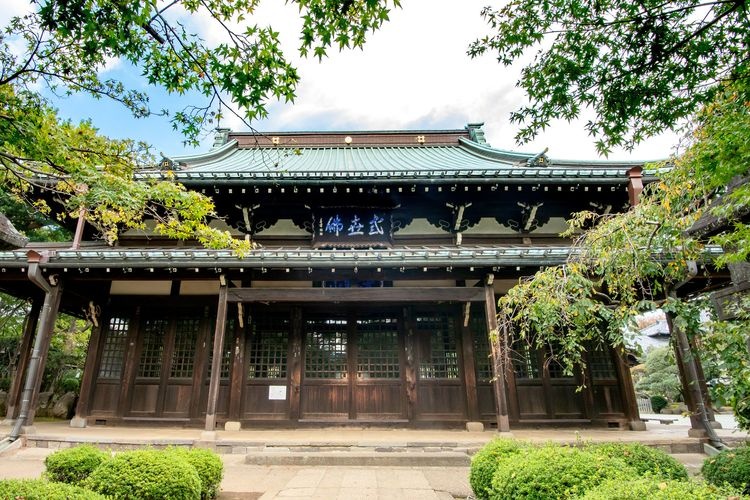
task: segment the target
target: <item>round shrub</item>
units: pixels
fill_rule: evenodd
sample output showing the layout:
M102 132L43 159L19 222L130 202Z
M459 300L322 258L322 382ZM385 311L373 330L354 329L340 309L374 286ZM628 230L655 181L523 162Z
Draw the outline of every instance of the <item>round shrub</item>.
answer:
M636 477L636 472L620 460L576 448L548 446L541 448L531 448L510 460L500 461L493 477L490 498L499 500L520 499L558 499L575 498L610 478Z
M495 438L473 455L471 462L469 481L476 498L483 500L489 498L491 488L492 478L500 461L508 457L511 457L517 454L523 449L529 446L527 443L505 438Z
M46 457L45 462L47 476L49 480L59 482L73 484L79 484L84 480L103 462L110 458L109 454L91 445L83 445L60 450Z
M117 499L161 500L166 498L174 500L196 500L200 498L201 483L195 468L181 458L173 455L155 450L140 450L120 453L110 460L105 462L93 472L85 482L85 486L104 495Z
M742 491L746 494L750 494L750 447L745 446L734 449L725 450L718 454L705 460L701 470L703 477L710 483L716 485L728 484Z
M80 380L73 376L69 376L61 379L58 383L58 388L61 392L65 393L69 392L78 393L80 388Z
M83 488L79 486L62 483L50 482L45 480L37 479L30 480L26 479L9 479L5 480L0 480L0 498L5 499L42 500L105 500L105 497L99 494Z
M666 408L668 404L668 400L663 396L659 395L651 396L650 400L653 411L658 414L665 408Z
M597 454L601 454L607 457L618 458L637 471L640 475L651 474L664 479L687 480L689 476L686 468L677 460L661 450L638 443L604 443L591 446L590 451Z
M606 481L586 493L580 500L711 500L725 500L737 493L726 489L721 489L713 485L688 481L676 481L653 478L642 478L644 479L612 480Z
M223 475L223 463L218 455L210 450L198 448L169 448L167 452L184 460L194 467L201 481L201 497L204 499L210 499L215 498L218 492Z

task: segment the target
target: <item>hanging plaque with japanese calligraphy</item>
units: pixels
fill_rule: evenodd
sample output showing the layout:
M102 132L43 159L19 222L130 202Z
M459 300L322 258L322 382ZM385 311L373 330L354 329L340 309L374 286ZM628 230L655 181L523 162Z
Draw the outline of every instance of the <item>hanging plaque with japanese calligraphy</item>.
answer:
M323 207L315 210L314 217L313 246L317 248L322 247L351 248L374 247L390 247L392 243L391 209L352 207Z

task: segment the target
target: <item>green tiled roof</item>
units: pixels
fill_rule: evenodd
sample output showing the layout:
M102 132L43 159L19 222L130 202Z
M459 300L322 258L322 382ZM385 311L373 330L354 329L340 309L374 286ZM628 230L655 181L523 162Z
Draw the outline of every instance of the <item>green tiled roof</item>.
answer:
M183 182L198 182L202 180L238 182L247 179L260 181L361 179L366 180L401 179L426 179L451 182L455 179L493 179L499 181L525 179L545 180L572 179L597 179L612 182L625 182L628 169L637 166L643 166L643 162L619 162L550 160L545 156L543 165L535 162L539 155L500 150L470 140L465 137L458 137L454 144L379 144L348 145L343 143L299 146L257 147L240 146L236 140L231 140L222 146L204 154L174 158L176 178ZM160 172L153 172L144 176L161 176Z

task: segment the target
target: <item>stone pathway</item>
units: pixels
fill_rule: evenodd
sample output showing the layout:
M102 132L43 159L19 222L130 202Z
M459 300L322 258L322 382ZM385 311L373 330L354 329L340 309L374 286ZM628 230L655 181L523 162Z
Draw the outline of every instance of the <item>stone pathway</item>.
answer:
M467 497L472 493L468 482L469 467L395 467L259 466L245 464L243 455L223 455L225 470L220 500L265 500L276 499L291 500L295 499L346 500L448 500ZM0 457L0 479L11 478L39 478L44 470L44 458L56 450L40 448L24 448Z

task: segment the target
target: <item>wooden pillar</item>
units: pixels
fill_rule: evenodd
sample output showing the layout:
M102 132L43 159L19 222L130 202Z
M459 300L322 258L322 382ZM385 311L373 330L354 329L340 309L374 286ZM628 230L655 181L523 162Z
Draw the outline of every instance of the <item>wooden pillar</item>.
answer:
M417 360L415 347L416 343L414 328L414 320L411 308L403 308L404 328L404 341L405 377L407 404L407 419L412 423L416 422L417 414Z
M211 324L210 317L210 306L204 307L204 314L201 319L198 339L197 340L197 354L193 371L192 382L191 401L189 413L191 419L199 420L202 412L201 403L201 396L203 392L208 362L208 355L211 350L207 347L211 341L210 328ZM179 288L179 281L173 281L173 289Z
M493 376L493 387L496 399L497 415L497 427L499 432L510 432L508 408L506 393L505 374L506 372L504 359L507 355L507 331L500 332L498 328L497 318L496 301L492 284L494 276L490 274L486 280L485 289L485 312L488 334L490 337L490 344L492 360ZM493 336L497 338L494 341Z
M229 420L236 422L240 420L241 405L243 388L245 371L245 350L248 326L245 322L245 317L242 318L242 327L239 323L240 315L244 316L244 308L242 303L237 303L236 308L238 321L235 327L231 356L232 361L231 365L229 395L229 401L228 416Z
M135 307L135 312L129 325L126 347L124 357L119 400L116 412L116 417L122 417L130 410L131 406L130 402L132 389L136 375L138 366L138 340L141 328L141 306Z
M302 325L302 311L300 307L294 307L291 312L291 330L292 336L290 344L290 360L289 364L290 374L289 415L290 420L297 421L300 419L300 400L302 369L303 336Z
M639 203L639 197L642 192L644 187L642 177L643 179L642 167L637 166L627 170L628 180L628 192L630 205L634 207Z
M20 405L20 401L23 385L24 375L28 366L32 352L32 342L39 318L40 311L42 306L42 300L38 297L33 299L31 309L25 320L23 329L22 340L19 350L19 356L15 372L8 393L6 419L10 421L18 417L18 413Z
M624 411L630 429L634 431L646 431L646 425L640 418L631 372L624 357L624 346L619 347L613 348L615 361L615 366L623 397Z
M225 275L220 276L221 283L219 294L216 322L213 345L213 352L210 377L205 428L206 431L214 431L216 423L216 412L219 389L220 376L221 372L221 362L224 345L224 340L226 327L227 305L227 286Z
M468 420L474 422L480 421L477 393L475 358L473 338L474 333L470 327L470 314L471 302L466 302L463 307L463 313L461 316L461 332L463 363L463 378L465 386Z
M79 393L79 397L74 416L70 423L71 427L84 427L87 425L86 418L89 413L89 402L92 395L95 376L96 364L100 349L100 345L102 337L103 323L102 318L98 318L98 324L92 327L91 335L89 340L82 378Z
M62 282L55 286L51 286L49 308L42 307L37 334L42 336L42 341L35 384L31 396L29 410L25 425L32 425L36 412L43 375L50 347L62 295Z

